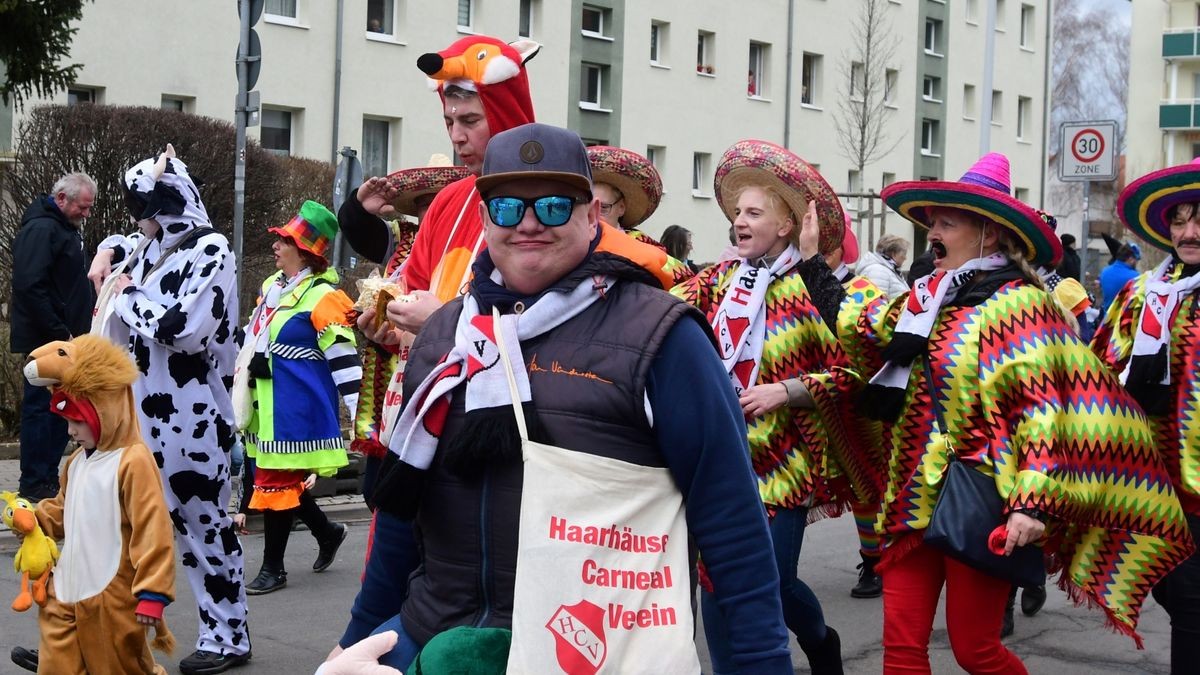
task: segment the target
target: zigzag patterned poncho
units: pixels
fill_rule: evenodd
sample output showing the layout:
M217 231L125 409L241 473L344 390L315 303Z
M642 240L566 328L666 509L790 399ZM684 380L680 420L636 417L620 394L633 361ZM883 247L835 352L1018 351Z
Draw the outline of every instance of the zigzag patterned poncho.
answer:
M758 477L761 499L769 506L784 508L824 505L827 514L840 513L845 498L834 498L826 478L827 425L819 410L784 407L747 421L752 465ZM766 328L757 384L770 383L800 377L810 391L827 389L831 377L829 369L843 359L835 338L814 305L797 268L771 280L766 296ZM716 264L671 290L673 294L701 310L712 324L728 287L741 263L740 258Z
M1049 572L1063 571L1058 584L1077 602L1103 606L1112 627L1141 643L1135 629L1142 601L1152 586L1192 552L1191 538L1166 467L1157 454L1145 416L1111 373L1069 329L1049 294L1022 281L1010 281L979 305L943 307L928 341L934 385L959 457L988 466L1009 509L1039 509L1048 515L1046 553ZM902 414L897 422L881 424L878 433L889 464L876 529L891 545L884 562L913 549L921 537L907 536L926 529L940 490L949 450L934 429L935 417L924 367L913 367ZM907 293L892 299L878 298L844 323L839 333L853 370L869 375L880 369L880 351L888 344L907 297Z
M1168 386L1169 414L1149 416L1157 445L1170 473L1173 484L1186 512L1200 516L1200 389L1197 385L1197 376L1200 372L1200 322L1195 321L1200 304L1196 294L1190 293L1181 299L1170 327L1170 365L1171 381ZM1093 337L1092 350L1117 373L1123 370L1132 354L1136 325L1140 319L1146 295L1146 285L1151 273L1147 272L1128 284L1114 299L1102 324ZM1171 281L1178 280L1182 265L1177 265L1168 273Z

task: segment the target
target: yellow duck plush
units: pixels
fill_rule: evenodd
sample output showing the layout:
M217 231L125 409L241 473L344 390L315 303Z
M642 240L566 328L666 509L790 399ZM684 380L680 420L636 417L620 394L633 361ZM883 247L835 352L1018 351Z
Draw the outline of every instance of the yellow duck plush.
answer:
M1 514L3 523L24 538L14 558L14 569L22 575L20 591L11 606L14 611L25 612L36 602L40 606L45 606L47 598L47 583L51 570L59 557L59 550L54 540L44 534L34 514L34 504L12 492L0 492L0 498L4 503Z

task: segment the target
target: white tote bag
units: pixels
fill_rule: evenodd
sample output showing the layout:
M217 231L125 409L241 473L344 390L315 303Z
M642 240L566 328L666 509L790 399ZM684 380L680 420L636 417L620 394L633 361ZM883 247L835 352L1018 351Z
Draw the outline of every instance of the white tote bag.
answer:
M147 246L151 238L143 236L131 254L125 257L116 269L112 269L101 285L93 311L90 334L104 336L104 327L114 310L111 306L111 301L116 292L116 284L118 277L125 273L131 261L139 255Z
M501 331L497 331L499 352L503 357L522 441L524 469L512 627L513 637L507 673L587 675L644 673L658 675L700 673L693 635L686 522L681 495L666 468L648 467L529 441L512 369Z

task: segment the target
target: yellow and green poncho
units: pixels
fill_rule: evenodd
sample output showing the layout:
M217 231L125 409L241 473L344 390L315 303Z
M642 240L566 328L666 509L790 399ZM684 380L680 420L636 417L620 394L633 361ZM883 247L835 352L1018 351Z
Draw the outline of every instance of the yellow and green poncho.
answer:
M1196 374L1200 372L1200 323L1196 319L1200 301L1195 294L1187 294L1180 300L1176 314L1170 327L1170 371L1172 375L1167 393L1169 414L1148 416L1157 447L1168 469L1175 489L1186 512L1192 515L1200 515L1200 394ZM1151 273L1147 272L1134 280L1116 296L1092 342L1092 350L1118 374L1124 369L1132 354L1135 330L1140 319L1146 295L1146 285ZM1169 271L1170 281L1177 281L1183 265L1177 265Z
M828 427L819 410L785 407L747 421L751 461L759 480L760 496L766 505L779 508L820 507L828 515L839 514L848 498L833 495L826 476ZM811 391L827 389L831 380L830 368L843 359L836 340L814 305L797 269L793 268L781 277L772 279L765 298L766 328L757 385L799 377ZM740 258L717 264L672 289L673 294L700 309L712 323L729 285L741 263Z
M1077 602L1103 606L1112 627L1141 643L1135 629L1142 601L1154 584L1191 553L1192 545L1185 519L1145 417L1117 379L1070 330L1048 293L1019 280L1007 283L979 305L943 307L928 340L934 385L927 384L924 367L913 365L903 412L896 421L859 431L877 435L888 464L876 530L886 538L885 564L917 546L928 523L939 494L949 451L936 428L930 389L940 398L947 427L959 457L979 464L994 477L997 491L1009 509L1039 509L1048 515L1045 549L1049 572L1062 571L1058 584ZM867 378L881 367L880 352L888 344L907 298L906 294L891 299L879 298L842 318L840 337L852 367ZM862 448L849 446L846 453L862 452Z

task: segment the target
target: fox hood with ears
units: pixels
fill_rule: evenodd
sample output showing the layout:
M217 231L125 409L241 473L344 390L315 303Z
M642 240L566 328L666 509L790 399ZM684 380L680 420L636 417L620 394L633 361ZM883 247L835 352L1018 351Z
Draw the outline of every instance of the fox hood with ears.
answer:
M31 384L51 387L61 391L73 399L85 399L92 403L100 419L100 434L97 440L97 449L103 451L126 447L142 441L131 384L138 378L138 371L127 351L99 336L82 335L69 342L61 341L51 342L33 351L24 369L25 376Z
M491 135L535 121L525 64L538 53L542 45L529 40L520 40L510 44L489 36L472 35L461 38L443 51L423 54L417 61L418 68L428 76L444 102L443 90L446 85L455 85L478 93L486 115Z

